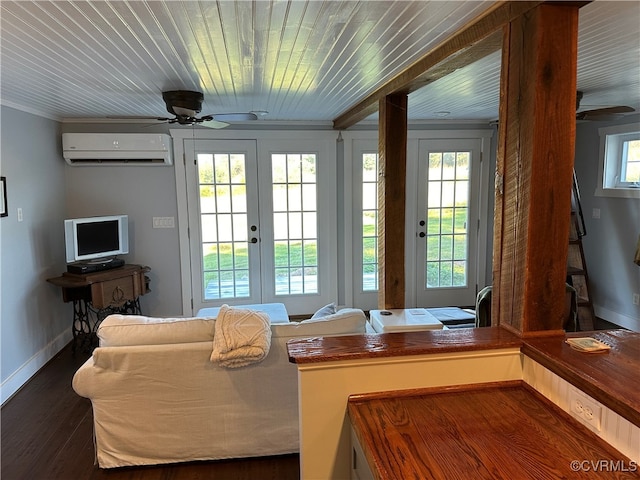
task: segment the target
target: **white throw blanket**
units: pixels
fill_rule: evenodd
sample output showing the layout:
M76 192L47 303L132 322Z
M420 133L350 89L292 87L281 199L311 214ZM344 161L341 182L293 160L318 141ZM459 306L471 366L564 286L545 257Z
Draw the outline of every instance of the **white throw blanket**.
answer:
M271 337L271 332L269 316L265 313L247 309L231 308L227 305L223 305L220 310L215 323L215 328L211 358L211 362L218 362L222 367L235 368L241 367L262 361L269 353Z

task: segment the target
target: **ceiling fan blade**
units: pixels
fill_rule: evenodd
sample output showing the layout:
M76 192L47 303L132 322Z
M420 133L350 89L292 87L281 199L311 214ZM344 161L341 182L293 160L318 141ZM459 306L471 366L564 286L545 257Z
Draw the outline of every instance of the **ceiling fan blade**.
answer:
M219 129L225 128L225 127L229 126L229 123L218 121L212 118L211 119L205 118L203 118L202 122L198 122L200 123L198 124L208 128Z
M165 121L169 121L170 119L165 117L149 116L107 116L106 118L110 119L123 120L150 120Z
M625 106L616 106L612 107L602 108L578 112L575 117L579 120L583 120L596 119L603 120L607 117L613 118L617 115L634 112L636 110L631 107Z
M220 129L229 126L229 123L215 120L212 115L206 115L196 120L196 123L209 128Z
M257 120L258 116L254 113L250 112L244 113L223 113L210 115L214 118L212 119L223 122L231 122L250 121Z

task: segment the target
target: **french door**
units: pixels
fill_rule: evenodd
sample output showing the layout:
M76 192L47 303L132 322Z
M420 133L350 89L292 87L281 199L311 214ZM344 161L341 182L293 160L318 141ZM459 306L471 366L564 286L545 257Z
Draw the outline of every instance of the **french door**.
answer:
M471 306L475 304L477 286L478 248L480 201L479 187L482 139L447 139L443 140L420 140L418 151L418 190L415 226L416 236L416 302L418 306Z
M194 312L203 307L228 303L245 304L260 303L262 298L261 284L260 221L258 206L257 159L256 142L249 140L230 141L226 140L197 140L186 143L186 173L189 180L188 198L189 210L189 237L191 256L191 277Z
M335 256L335 242L332 238L336 197L328 191L321 196L319 185L330 185L335 173L335 160L329 155L331 142L309 140L216 140L194 139L185 141L185 169L189 226L189 250L193 311L212 306L278 302L285 303L290 314L312 313L322 306L336 299L335 267L330 262Z
M470 306L475 304L476 286L480 274L484 279L487 221L479 222L480 213L487 211L486 191L482 192L480 186L488 183L487 167L483 168L481 162L482 151L489 145L490 137L484 131L474 131L471 139L461 139L450 133L440 138L412 138L408 139L406 234L405 242L407 255L406 268L406 307ZM378 208L377 199L378 169L377 140L365 138L354 138L351 145L353 189L353 305L366 309L377 308L377 261L378 233L377 226Z

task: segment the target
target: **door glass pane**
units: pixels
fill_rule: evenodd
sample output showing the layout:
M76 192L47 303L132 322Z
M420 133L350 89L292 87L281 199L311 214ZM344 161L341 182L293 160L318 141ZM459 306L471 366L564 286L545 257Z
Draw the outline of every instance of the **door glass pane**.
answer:
M429 152L429 166L427 174L427 204L426 209L428 222L426 236L426 261L425 270L426 288L463 287L468 284L468 228L470 152L466 151Z
M272 162L274 242L275 295L308 294L318 292L317 221L316 155L303 153L272 154Z
M364 153L362 156L362 287L363 291L378 291L378 262L377 258L378 242L378 168L378 153Z
M250 296L248 243L245 154L218 153L214 154L206 153L196 155L198 169L201 240L203 260L203 300L242 298Z

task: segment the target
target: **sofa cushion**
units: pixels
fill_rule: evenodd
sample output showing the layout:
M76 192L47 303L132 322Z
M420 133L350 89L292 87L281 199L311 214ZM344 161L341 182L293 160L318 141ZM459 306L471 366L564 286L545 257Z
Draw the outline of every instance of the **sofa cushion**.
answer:
M189 343L207 341L212 341L214 337L215 319L201 318L194 317L190 318L165 318L130 315L113 314L108 316L100 325L97 332L101 347L114 346L143 345L149 345L179 343Z
M337 312L336 305L335 303L331 303L327 305L326 305L315 312L311 318L312 319L320 318L325 317L329 315L335 314Z
M359 309L345 308L331 315L320 318L314 318L298 322L291 322L288 324L271 324L272 337L307 337L344 335L365 333L367 321L363 311Z

